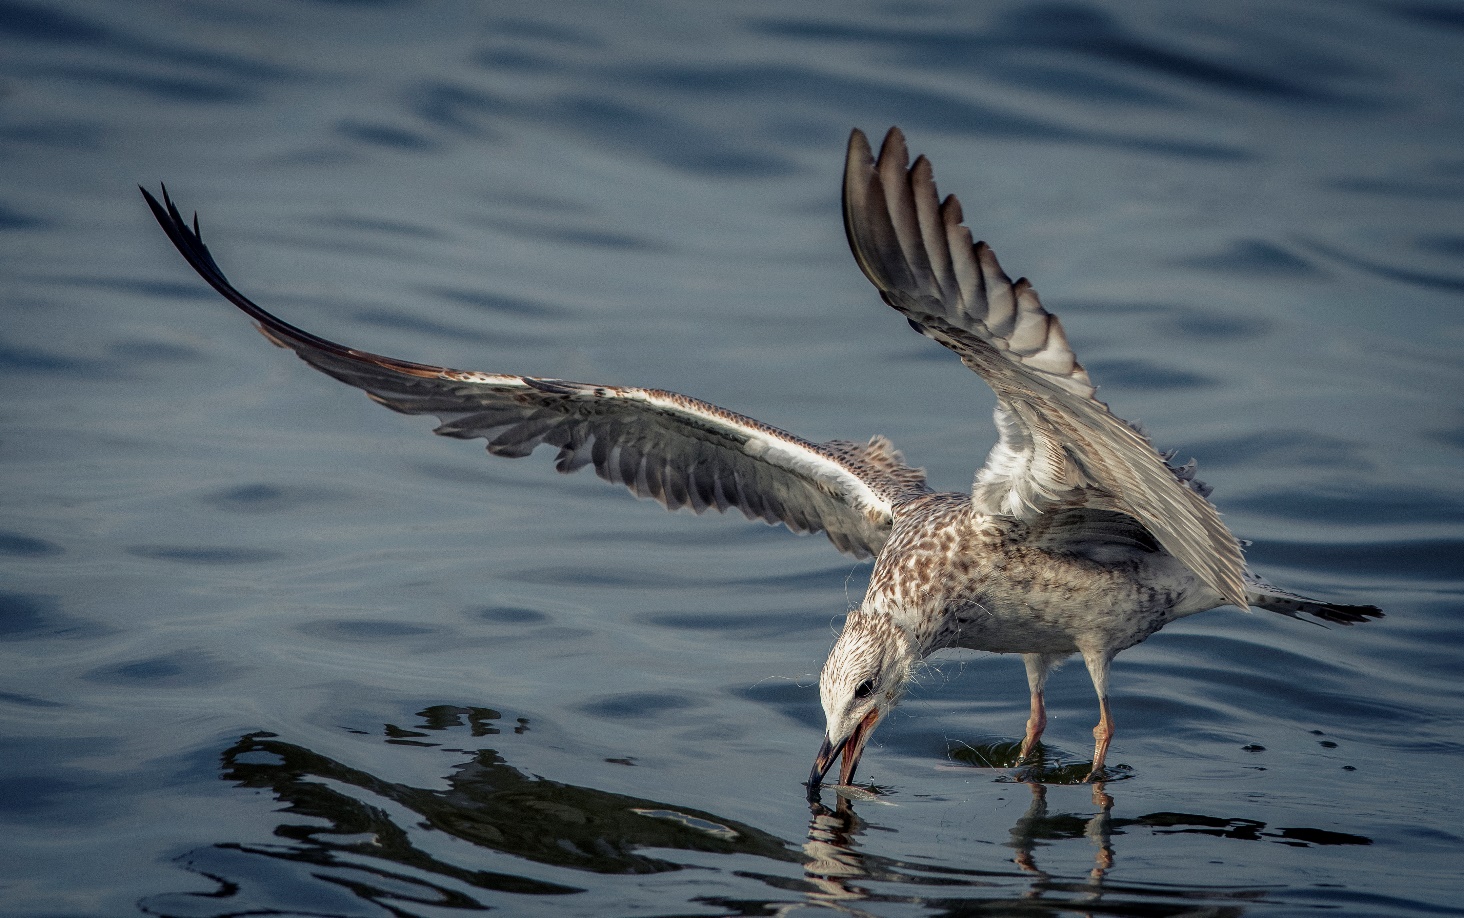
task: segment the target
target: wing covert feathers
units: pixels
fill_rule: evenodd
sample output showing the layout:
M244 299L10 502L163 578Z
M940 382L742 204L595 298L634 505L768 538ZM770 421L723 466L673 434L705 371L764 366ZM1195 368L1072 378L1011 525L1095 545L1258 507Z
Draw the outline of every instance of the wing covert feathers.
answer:
M952 350L998 394L996 421L1000 437L973 484L973 501L983 511L1031 521L1053 508L1088 507L1125 513L1140 521L1158 541L1227 602L1247 607L1240 546L1206 498L1209 490L1193 479L1193 466L1172 467L1141 432L1108 410L1071 348L1059 320L1045 309L1027 280L1010 281L987 244L973 241L955 196L939 201L930 164L922 155L911 166L903 135L892 127L876 161L864 133L855 129L850 138L844 181L843 208L846 231L855 260L889 305L903 314L915 329Z
M395 359L343 346L290 325L249 300L229 283L201 239L196 216L190 228L164 190L162 204L144 189L143 195L170 240L201 277L255 321L265 336L322 372L366 392L375 401L400 413L436 415L441 422L434 432L451 438L485 438L490 454L525 457L543 444L556 448L555 468L566 473L591 465L600 477L675 510L686 506L698 513L737 507L748 518L783 524L797 533L823 531L839 550L864 558L876 554L888 536L894 505L928 490L922 471L907 467L888 441L879 436L862 445L840 440L819 445L706 402L662 390L588 384L552 379L456 370Z

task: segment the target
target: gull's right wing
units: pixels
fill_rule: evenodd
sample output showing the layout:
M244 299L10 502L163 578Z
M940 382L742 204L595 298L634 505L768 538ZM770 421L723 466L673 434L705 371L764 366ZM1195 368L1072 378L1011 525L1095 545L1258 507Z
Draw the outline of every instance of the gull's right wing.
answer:
M1011 282L984 241L974 244L955 196L939 201L929 160L922 156L910 165L903 135L892 127L876 161L864 133L854 130L849 141L843 196L846 233L857 263L888 304L903 314L917 331L952 350L990 385L998 397L996 420L1000 438L974 482L973 501L983 511L1036 523L1044 514L1076 507L1119 512L1135 518L1170 552L1227 602L1247 607L1241 548L1206 497L1208 490L1193 480L1193 466L1172 467L1144 435L1098 400L1088 375L1076 359L1057 318L1046 311L1026 279Z

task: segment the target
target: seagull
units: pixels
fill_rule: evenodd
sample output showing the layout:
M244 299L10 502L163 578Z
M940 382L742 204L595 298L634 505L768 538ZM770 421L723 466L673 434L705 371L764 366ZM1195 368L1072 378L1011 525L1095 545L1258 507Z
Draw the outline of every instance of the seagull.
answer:
M910 164L904 135L892 127L876 159L862 131L850 134L843 183L843 217L850 248L862 272L914 330L950 349L995 391L997 440L968 492L937 492L886 438L814 442L698 399L663 390L446 368L391 358L337 344L287 323L248 299L228 281L201 238L197 214L189 226L163 188L161 203L144 188L143 198L175 247L202 279L256 322L267 339L396 412L437 416L439 436L485 440L492 455L523 458L547 444L562 474L591 466L598 476L673 510L730 510L802 533L821 532L842 552L875 562L866 594L848 616L820 673L819 688L827 729L807 783L813 798L840 755L839 785L849 786L873 730L901 699L920 663L938 651L956 648L1023 655L1031 704L1019 757L1028 761L1045 730L1044 685L1055 666L1080 653L1100 702L1089 781L1102 781L1114 726L1107 685L1111 660L1176 619L1228 604L1348 626L1383 615L1375 606L1332 604L1279 589L1251 571L1190 462L1177 466L1136 427L1111 412L1075 356L1058 318L1046 311L1027 279L1010 280L986 242L974 242L956 197L938 198L931 165L923 155Z

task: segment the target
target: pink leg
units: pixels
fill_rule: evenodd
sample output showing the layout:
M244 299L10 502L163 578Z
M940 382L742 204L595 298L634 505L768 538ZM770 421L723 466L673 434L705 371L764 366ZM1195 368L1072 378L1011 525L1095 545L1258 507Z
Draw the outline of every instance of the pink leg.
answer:
M1039 690L1031 694L1031 706L1029 718L1026 725L1026 732L1021 746L1019 758L1024 761L1030 754L1044 732L1047 721L1044 706L1043 692Z
M1106 756L1114 731L1114 726L1108 699L1106 695L1100 698L1100 722L1094 727L1095 747L1092 770L1088 778L1089 782L1098 780L1103 768Z
M1043 690L1047 676L1066 656L1062 654L1043 654L1032 653L1023 655L1031 694L1029 718L1020 751L1019 760L1025 761L1033 751L1044 731L1047 723Z
M1114 726L1110 708L1108 693L1108 667L1113 654L1102 648L1083 649L1083 656L1100 702L1100 721L1094 729L1095 747L1092 769L1087 779L1090 783L1101 781L1104 763L1109 746L1114 733Z

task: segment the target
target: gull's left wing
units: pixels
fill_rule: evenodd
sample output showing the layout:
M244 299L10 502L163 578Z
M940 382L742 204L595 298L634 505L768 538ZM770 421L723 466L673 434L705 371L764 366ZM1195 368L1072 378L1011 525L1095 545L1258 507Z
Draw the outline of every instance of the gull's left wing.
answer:
M706 402L662 390L587 384L554 379L457 370L403 361L343 346L290 325L251 301L230 284L201 240L196 216L190 228L164 191L162 204L144 189L144 197L173 244L205 281L254 320L266 337L326 374L365 391L373 400L402 413L436 415L442 422L435 433L461 439L484 438L492 454L522 458L542 444L557 448L556 469L567 473L591 464L600 477L675 510L740 509L748 518L783 524L795 532L823 531L838 549L862 558L875 555L888 537L895 505L927 491L922 470L909 468L887 439L876 437L864 444L838 440L817 444Z

